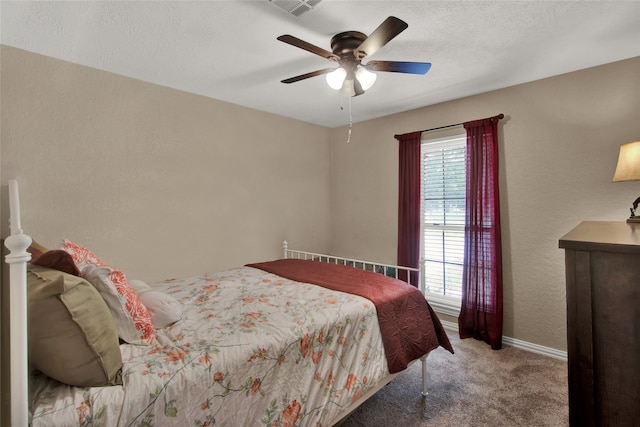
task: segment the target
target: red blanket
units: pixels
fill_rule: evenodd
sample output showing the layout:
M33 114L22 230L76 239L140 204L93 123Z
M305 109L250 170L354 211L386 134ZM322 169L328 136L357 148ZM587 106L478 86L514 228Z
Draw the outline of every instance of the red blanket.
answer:
M446 333L439 320L422 294L417 288L402 281L379 274L346 266L299 259L282 259L280 260L247 265L295 281L314 284L335 290L354 294L368 299L373 302L376 308L384 347L390 373L394 373L404 370L410 362L441 346L452 353L454 352Z

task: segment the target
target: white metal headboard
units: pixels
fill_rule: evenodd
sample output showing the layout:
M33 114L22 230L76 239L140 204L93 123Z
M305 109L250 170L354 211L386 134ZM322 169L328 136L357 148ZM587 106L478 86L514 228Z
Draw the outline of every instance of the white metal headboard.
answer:
M31 237L23 233L21 226L19 198L17 180L10 180L8 184L9 190L10 216L10 225L11 235L5 239L5 245L10 252L5 258L10 267L9 295L10 325L10 361L11 425L15 427L28 426L28 359L27 306L26 264L31 258L31 254L27 252L27 248L31 245L32 241Z

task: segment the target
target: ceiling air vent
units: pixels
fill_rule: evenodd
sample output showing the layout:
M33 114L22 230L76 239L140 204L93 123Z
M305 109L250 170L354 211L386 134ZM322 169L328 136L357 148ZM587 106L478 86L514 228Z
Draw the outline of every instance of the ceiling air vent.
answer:
M312 10L321 0L268 0L273 4L279 7L289 13L297 17L308 11Z

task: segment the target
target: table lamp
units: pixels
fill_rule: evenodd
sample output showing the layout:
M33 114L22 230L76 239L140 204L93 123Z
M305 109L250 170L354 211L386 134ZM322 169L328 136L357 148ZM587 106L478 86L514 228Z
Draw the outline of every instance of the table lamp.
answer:
M613 179L613 182L634 181L640 180L640 141L628 143L620 145L619 157ZM640 223L640 215L636 216L636 210L640 202L640 196L633 202L633 206L630 209L631 214L627 221L629 223Z

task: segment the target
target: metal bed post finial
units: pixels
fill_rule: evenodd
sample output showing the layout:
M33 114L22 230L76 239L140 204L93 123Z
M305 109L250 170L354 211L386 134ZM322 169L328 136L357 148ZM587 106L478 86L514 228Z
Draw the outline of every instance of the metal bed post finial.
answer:
M285 259L288 258L288 244L287 240L284 240L283 243L284 257Z

